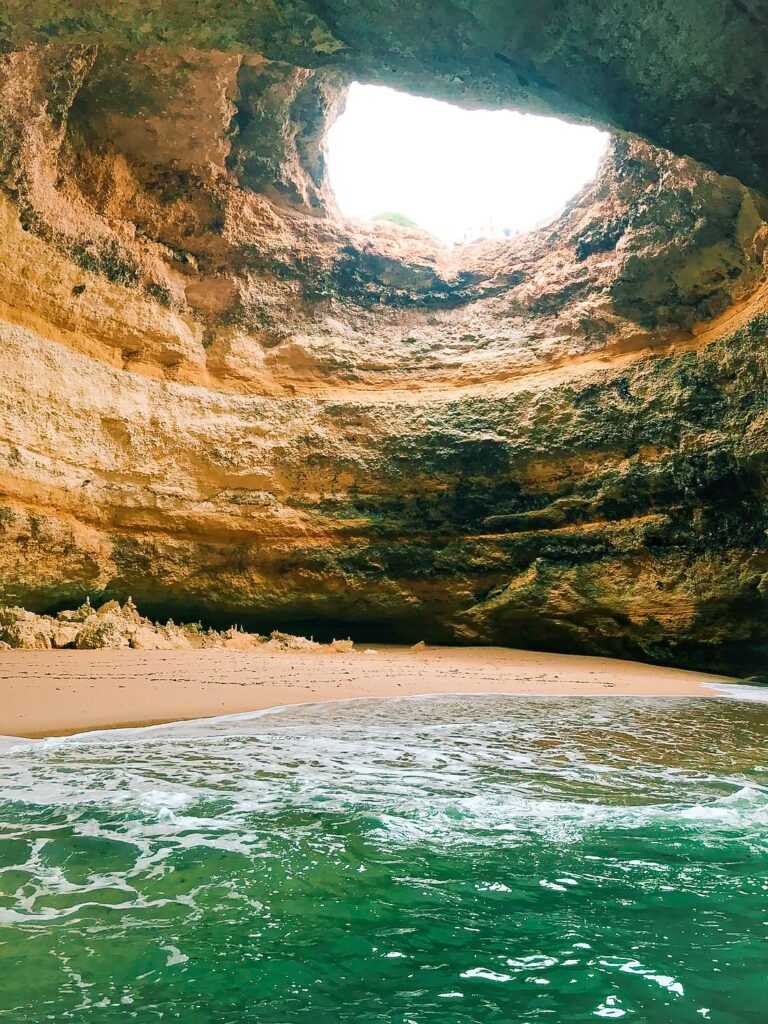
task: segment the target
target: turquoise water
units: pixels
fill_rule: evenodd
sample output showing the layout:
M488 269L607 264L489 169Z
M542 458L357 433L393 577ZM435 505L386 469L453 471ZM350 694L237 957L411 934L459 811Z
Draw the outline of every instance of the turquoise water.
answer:
M460 1024L504 1022L571 1024L608 1018L650 1024L710 1021L739 1024L768 1021L768 707L739 701L459 697L309 706L258 716L33 743L7 742L0 752L0 1019L18 1024L182 1021L186 1024Z

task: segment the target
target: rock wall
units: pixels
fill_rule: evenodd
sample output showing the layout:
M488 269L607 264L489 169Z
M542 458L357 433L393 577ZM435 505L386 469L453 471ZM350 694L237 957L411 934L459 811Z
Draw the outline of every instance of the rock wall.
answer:
M767 0L610 0L399 0L228 0L165 0L153 3L135 0L0 0L0 46L13 51L30 42L107 43L133 51L160 46L176 51L190 46L239 54L257 54L303 68L333 67L362 80L380 81L468 105L512 106L629 131L764 190L768 179L768 140L763 128L768 101L768 70L765 59L768 13Z
M345 223L336 211L324 174L323 134L343 105L345 83L360 66L383 78L371 55L386 17L374 7L369 35L341 56L317 18L304 24L316 47L304 67L284 60L300 45L254 21L230 35L206 39L168 3L162 16L182 34L184 46L142 47L109 13L109 30L82 19L52 21L45 34L82 39L20 45L42 32L34 4L13 11L0 70L0 600L42 612L76 605L86 596L135 600L145 613L263 628L312 626L313 633L496 644L625 655L736 672L759 669L768 655L766 297L765 264L768 206L759 191L627 134L615 137L596 181L573 200L558 221L526 237L446 251L420 232ZM389 78L440 93L434 59L414 40L405 71L393 57ZM506 61L496 60L494 89L473 62L466 96L505 99ZM157 11L148 14L148 35L158 34Z

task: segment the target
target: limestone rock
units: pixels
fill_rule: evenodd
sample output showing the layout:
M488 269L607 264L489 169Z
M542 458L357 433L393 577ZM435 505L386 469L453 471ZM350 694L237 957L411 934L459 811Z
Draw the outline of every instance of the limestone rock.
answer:
M18 607L0 607L0 638L11 648L32 650L37 649L48 649L52 647L53 629L52 621L46 617L39 617Z
M329 644L329 649L334 653L338 653L345 654L354 652L355 647L354 642L350 639L334 640Z
M558 0L488 0L484 4L460 5L442 0L394 0L376 5L327 0L322 5L285 0L254 6L252 0L200 0L194 5L163 3L149 7L140 0L92 0L87 4L31 4L23 0L4 0L0 37L5 53L23 49L28 43L53 39L72 44L79 58L94 60L95 45L120 53L136 49L138 39L149 49L139 56L135 78L108 65L100 75L98 90L112 104L129 101L148 122L131 131L116 117L115 134L140 145L139 153L157 145L166 157L185 137L215 167L220 167L226 150L210 143L206 125L219 109L225 115L235 93L220 69L235 55L246 55L230 67L242 69L241 91L248 114L240 123L257 170L265 169L276 132L272 112L291 99L299 110L312 109L317 100L296 93L291 70L323 68L475 107L510 107L598 124L649 137L654 143L693 156L756 187L765 187L768 163L763 117L768 101L768 78L765 67L765 11L759 0L726 4L718 0L657 0L652 5L616 0L607 5L564 4ZM316 125L308 115L284 134L316 164ZM157 101L170 93L185 98L177 129L163 124L157 116ZM161 47L185 58L171 89L158 84L169 61ZM202 56L217 69L215 87L200 88L196 65ZM260 56L288 66L283 72L263 73ZM259 153L258 139L267 137L267 154ZM288 160L272 167L277 174Z
M270 634L270 638L265 646L270 649L275 649L287 651L298 651L305 652L320 650L320 644L304 637L296 636L275 630Z
M164 624L155 623L140 614L130 597L124 604L114 599L104 603L94 610L89 601L74 610L62 610L55 616L39 615L19 607L0 606L0 649L21 649L76 648L82 650L110 649L169 650L209 649L213 648L244 651L313 652L325 649L334 653L351 651L355 645L349 640L335 641L325 646L303 637L275 630L269 638L233 627L223 631L203 628L200 624L177 625L170 620Z
M69 648L75 646L82 627L79 623L59 622L54 627L51 638L51 647L58 649Z
M763 124L768 95L763 42L745 5L677 3L589 5L430 5L429 14L418 5L314 5L195 5L85 4L72 19L65 5L43 21L36 7L8 0L0 29L0 595L0 642L14 647L115 646L314 650L282 636L292 623L312 623L325 635L387 636L409 642L495 643L635 657L744 675L768 664L768 273L768 152ZM554 112L617 129L599 174L553 222L523 237L447 250L423 234L384 224L348 224L337 214L327 180L323 141L354 75L466 103ZM161 618L235 622L277 636L155 625L124 603L130 595ZM88 593L107 603L72 610Z
M83 623L77 633L75 642L78 649L94 649L109 648L113 649L128 648L130 644L130 635L127 625L122 617L114 612L109 611L102 614L96 613Z

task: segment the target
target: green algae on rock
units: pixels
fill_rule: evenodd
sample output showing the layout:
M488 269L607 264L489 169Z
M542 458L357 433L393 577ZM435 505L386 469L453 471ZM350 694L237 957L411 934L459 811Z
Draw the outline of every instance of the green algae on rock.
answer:
M739 90L714 101L712 76L737 45L747 68L755 47L749 16L734 12L714 45L722 18L712 6L614 5L593 24L574 11L549 19L489 2L475 12L373 7L363 22L351 5L232 5L225 11L169 3L148 10L135 4L19 5L6 0L0 75L0 600L43 614L74 606L87 596L124 601L130 596L153 618L336 635L522 646L627 656L742 674L762 670L768 651L768 553L766 537L766 348L768 204L759 190L762 137L734 129L754 122ZM447 250L408 226L345 223L337 214L325 174L323 141L353 74L467 102L543 109L618 128L597 178L550 224L526 236ZM685 40L707 45L707 65L679 75ZM753 74L750 103L762 96L763 63ZM718 132L705 132L703 111L718 122ZM436 29L413 35L416 16Z

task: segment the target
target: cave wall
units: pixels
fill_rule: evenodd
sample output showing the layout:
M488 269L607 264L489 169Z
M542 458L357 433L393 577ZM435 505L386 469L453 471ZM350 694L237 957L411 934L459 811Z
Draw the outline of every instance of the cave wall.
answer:
M41 609L77 602L85 593L132 594L142 607L189 618L235 619L256 625L314 623L316 633L345 624L365 637L388 625L401 639L496 643L647 657L674 663L747 670L764 655L768 560L765 544L765 468L768 442L765 319L700 351L636 361L624 368L555 387L494 397L443 397L433 402L243 398L121 374L61 348L49 350L21 328L4 330L2 429L16 443L3 445L2 566L5 600Z
M108 43L134 51L159 46L176 51L186 47L260 55L302 68L335 67L357 78L380 81L469 105L507 106L563 116L641 135L655 144L696 159L765 191L768 175L768 140L763 129L768 92L765 46L768 33L767 0L610 0L505 0L368 0L233 0L224 6L217 0L165 0L151 3L133 0L0 0L0 46L12 51L30 42Z
M447 642L482 642L632 656L739 672L762 667L768 653L768 542L766 538L766 203L751 173L727 178L691 159L685 130L663 138L679 155L625 133L615 136L597 179L548 227L524 237L448 251L420 232L343 222L325 178L323 140L353 72L473 102L543 103L541 87L510 85L508 60L482 65L477 34L464 35L449 17L429 36L373 7L364 26L350 5L306 15L250 5L193 25L173 3L146 11L141 40L131 33L130 3L115 12L79 4L77 17L60 4L44 25L34 3L9 12L0 72L0 599L44 611L99 594L135 598L147 611L258 625L290 625ZM570 20L571 43L549 53L548 72L564 48L582 72L550 107L633 130L643 125L621 110L614 86L599 95L615 104L610 117L580 96L600 60ZM660 139L651 114L664 101L670 125L693 85L681 78L674 98L635 93L648 138ZM531 54L538 28L522 20L504 53ZM697 151L720 171L734 169L734 139L721 155ZM475 6L473 25L494 25L501 16L491 4ZM622 49L624 74L636 82L643 69ZM328 42L331 22L346 40L343 51ZM466 81L449 86L459 51Z

